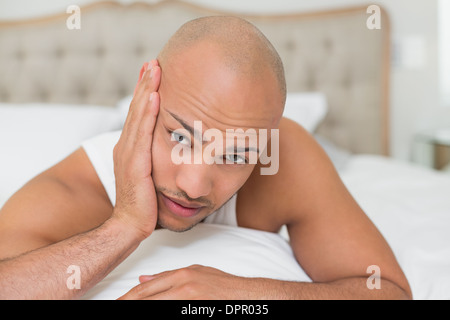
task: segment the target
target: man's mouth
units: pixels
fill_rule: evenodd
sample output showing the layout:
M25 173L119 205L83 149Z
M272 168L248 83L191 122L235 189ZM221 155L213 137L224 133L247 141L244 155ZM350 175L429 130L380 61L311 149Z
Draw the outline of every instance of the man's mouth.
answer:
M176 215L181 217L186 218L192 217L199 213L202 208L205 208L202 205L166 196L162 193L160 193L165 206L171 212Z

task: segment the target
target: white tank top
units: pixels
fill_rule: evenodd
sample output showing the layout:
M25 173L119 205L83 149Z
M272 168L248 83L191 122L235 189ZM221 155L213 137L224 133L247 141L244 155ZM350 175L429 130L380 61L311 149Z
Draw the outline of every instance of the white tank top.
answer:
M91 162L100 180L104 187L113 206L115 205L116 196L113 155L113 149L120 137L121 131L114 131L97 136L83 142L82 146ZM231 199L220 208L209 216L204 221L205 223L226 225L233 226L237 226L236 209L236 205L237 193Z
M236 207L237 193L220 208L209 216L204 220L205 223L218 224L233 226L238 226L237 221L236 211Z

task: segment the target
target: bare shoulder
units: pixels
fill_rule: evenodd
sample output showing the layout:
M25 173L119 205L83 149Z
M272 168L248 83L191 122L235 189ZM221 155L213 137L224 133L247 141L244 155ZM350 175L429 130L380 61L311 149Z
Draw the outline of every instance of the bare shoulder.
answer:
M275 232L283 225L291 223L295 219L300 219L303 212L307 211L309 197L313 196L314 190L321 190L317 185L324 183L331 177L338 179L337 174L330 160L311 134L294 121L282 117L279 128L279 165L278 172L273 175L261 175L259 170L262 165L258 164L249 179L240 191L238 199L238 220L240 224L250 227ZM253 215L257 215L259 219L255 221ZM271 150L271 144L267 147Z
M34 178L27 183L10 198L0 210L0 259L12 256L56 242L60 241L74 235L91 229L102 223L112 213L112 206L102 185L84 150L80 148L63 160Z

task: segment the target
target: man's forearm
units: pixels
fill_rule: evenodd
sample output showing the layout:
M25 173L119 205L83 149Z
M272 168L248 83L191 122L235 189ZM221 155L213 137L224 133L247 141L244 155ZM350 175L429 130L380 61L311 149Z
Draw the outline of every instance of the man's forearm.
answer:
M117 220L110 219L97 228L85 233L77 235L57 243L0 262L0 299L71 299L80 297L102 279L130 254L139 245L140 240ZM69 266L75 266L79 272L80 288L73 288L67 285L68 279L71 275L68 271Z
M258 284L254 287L255 289L250 299L272 299L321 300L339 300L343 299L356 300L386 299L390 300L397 299L412 299L405 291L389 280L380 279L380 289L369 289L367 286L367 278L358 277L348 278L326 283L293 282L259 278L257 279L248 279L251 281L255 280Z

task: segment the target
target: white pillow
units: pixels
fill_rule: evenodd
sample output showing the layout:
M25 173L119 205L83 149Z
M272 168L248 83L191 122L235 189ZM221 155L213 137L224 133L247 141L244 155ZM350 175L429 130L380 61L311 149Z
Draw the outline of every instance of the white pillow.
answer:
M138 276L143 275L149 275L190 266L196 264L213 267L228 273L245 277L262 277L290 281L311 281L295 259L291 247L280 235L262 231L224 225L200 223L189 231L178 233L164 229L156 230L140 244L138 248L104 279L88 292L82 299L116 299L127 292L139 283Z
M104 132L120 129L123 120L121 115L115 107L79 105L43 104L38 103L26 104L10 104L0 103L0 206L18 189L33 177L61 160L79 147L82 141Z
M285 108L283 115L285 117L295 121L304 127L308 131L312 133L316 130L317 127L326 116L328 110L327 101L325 95L319 92L310 92L306 93L287 93Z

